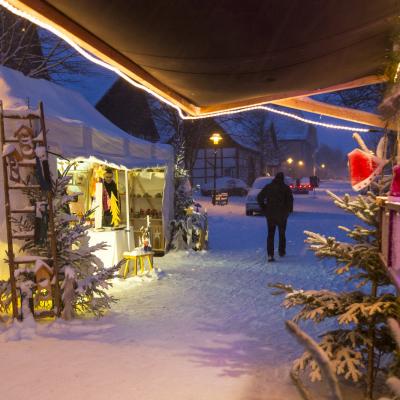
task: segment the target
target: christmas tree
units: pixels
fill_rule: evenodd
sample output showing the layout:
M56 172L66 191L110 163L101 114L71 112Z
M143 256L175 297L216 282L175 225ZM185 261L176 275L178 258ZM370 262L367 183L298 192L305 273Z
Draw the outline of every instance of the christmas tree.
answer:
M192 192L189 181L188 176L184 175L182 176L175 176L175 219L179 220L186 218L186 210L195 203L192 196ZM182 170L179 174L183 174ZM175 173L178 174L178 172Z
M354 215L360 220L360 224L356 225L351 228L340 226L350 239L350 242L342 242L333 237L305 231L310 249L321 259L333 258L336 262L335 273L354 283L354 289L347 292L337 292L330 290L298 290L289 285L279 284L271 285L287 293L284 303L285 308L301 308L292 320L296 322L309 320L318 323L334 320L333 327L320 335L319 346L329 358L336 374L355 382L362 380L367 382L366 399L372 399L374 381L378 372L387 372L389 366L396 364L395 345L386 322L389 317L399 317L400 302L379 255L380 242L379 225L379 207L376 203L376 194L381 194L388 189L388 181L374 184L371 191L364 196L353 197L346 195L342 198L328 192L336 205L345 211ZM321 370L318 363L310 352L306 351L294 364L294 371L298 372L308 370L312 381L321 380Z
M172 222L171 220L171 230L173 233L172 239L170 245L170 249L176 250L177 251L182 250L186 250L188 249L187 240L187 236L188 234L186 226L186 222L183 220L177 221L173 220Z
M67 188L71 178L68 174L68 167L63 174L53 184L55 227L55 231L57 246L57 262L59 270L59 280L61 284L61 297L62 301L61 310L54 310L57 315L60 311L64 319L70 319L79 314L86 313L91 313L97 317L103 315L106 310L110 308L115 299L106 292L111 285L110 280L119 269L119 264L106 269L101 261L93 253L97 250L107 248L106 242L90 246L87 232L91 225L84 223L93 210L89 210L82 218L69 214L69 204L76 197L67 194ZM24 298L30 299L37 288L31 268L20 266L16 271L17 287L21 290L24 319L28 316ZM20 250L25 254L42 257L51 260L50 246L48 242L39 242L29 239ZM28 216L15 221L15 225L19 232L30 232L34 230L35 221ZM43 201L42 194L28 189L27 193L32 204Z
M201 207L200 204L195 204L193 197L189 179L185 170L176 166L175 173L175 219L170 224L170 240L168 248L174 250L184 250L188 249L199 250L206 249L208 237L208 227L207 214L196 211L193 209Z

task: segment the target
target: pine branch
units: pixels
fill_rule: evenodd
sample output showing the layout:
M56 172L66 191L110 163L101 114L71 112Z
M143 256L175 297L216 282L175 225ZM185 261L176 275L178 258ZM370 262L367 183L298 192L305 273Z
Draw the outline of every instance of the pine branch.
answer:
M329 394L329 398L333 400L343 400L343 398L335 373L334 369L330 360L326 354L318 345L314 340L303 331L295 324L291 321L286 321L286 325L291 332L294 333L296 337L301 344L306 347L313 357L317 362L321 371L326 378L330 389Z

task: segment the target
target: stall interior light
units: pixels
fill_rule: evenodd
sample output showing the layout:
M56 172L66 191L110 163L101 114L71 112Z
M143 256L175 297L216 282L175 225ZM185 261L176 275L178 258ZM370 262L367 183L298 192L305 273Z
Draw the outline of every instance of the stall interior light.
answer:
M237 109L231 109L223 111L206 113L196 116L192 116L184 114L180 107L157 93L132 79L116 67L111 65L96 57L82 48L70 37L62 32L54 26L47 23L38 18L33 15L14 6L5 0L0 0L0 5L16 15L26 19L35 24L51 32L65 41L86 59L98 65L115 73L133 86L145 91L155 97L162 102L174 108L182 119L187 120L203 119L207 118L233 114L254 110L263 110L297 120L306 123L331 129L351 131L366 132L375 131L367 128L357 128L349 126L319 122L298 116L298 115L261 104Z

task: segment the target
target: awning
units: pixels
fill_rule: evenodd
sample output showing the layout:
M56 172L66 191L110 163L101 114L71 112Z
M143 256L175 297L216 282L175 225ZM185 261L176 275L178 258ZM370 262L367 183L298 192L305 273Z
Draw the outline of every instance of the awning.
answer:
M400 8L398 0L367 1L363 0L254 0L237 2L229 0L210 1L194 0L154 0L150 1L106 0L1 0L0 4L10 4L57 29L82 47L193 116L232 109L373 83L384 80L385 65L392 47L391 35L397 22Z

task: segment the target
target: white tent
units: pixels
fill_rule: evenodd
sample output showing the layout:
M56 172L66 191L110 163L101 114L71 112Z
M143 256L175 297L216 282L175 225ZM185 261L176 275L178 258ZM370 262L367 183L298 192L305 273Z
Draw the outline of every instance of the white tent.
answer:
M145 167L166 167L167 171L163 205L163 212L165 237L168 238L167 223L173 214L173 197L174 193L173 178L173 150L171 146L163 144L156 144L131 136L114 125L101 114L80 94L45 80L26 77L22 73L0 66L0 96L5 114L11 112L25 113L30 107L37 107L40 101L43 101L47 132L47 137L50 151L63 157L71 159L81 157L94 157L107 163L112 163L126 168ZM3 259L5 255L4 251L6 247L3 182L2 172L0 178L0 278L4 276L5 266ZM12 125L5 128L12 129Z

